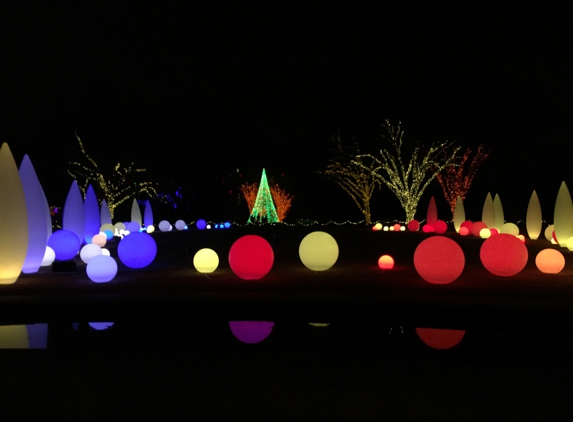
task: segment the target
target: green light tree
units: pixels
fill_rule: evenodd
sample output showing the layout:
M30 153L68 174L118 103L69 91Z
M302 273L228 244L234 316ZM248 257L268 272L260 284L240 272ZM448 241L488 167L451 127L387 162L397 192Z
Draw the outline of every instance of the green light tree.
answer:
M409 156L403 150L403 138L404 132L401 127L401 121L394 127L387 118L383 127L386 133L381 136L390 143L391 149L380 149L381 159L370 154L358 155L353 162L366 170L370 170L372 175L389 188L399 201L406 214L406 223L414 219L418 204L423 193L428 186L454 159L460 147L453 147L453 142L432 143L429 148L423 148L417 143ZM366 159L372 160L375 166L367 166L359 160ZM444 156L443 151L450 151Z
M76 133L76 137L79 143L80 149L87 163L73 162L69 162L72 167L68 172L74 179L76 179L84 197L88 186L91 183L97 189L99 196L106 200L110 213L111 218L113 219L115 210L119 205L140 195L144 195L151 198L158 198L156 188L157 184L149 181L139 181L135 176L146 171L146 169L134 168L134 162L122 169L119 163L115 166L113 171L109 176L105 176L93 158L88 155L79 136Z
M267 180L265 169L263 169L256 200L247 223L261 223L266 221L268 223L275 223L279 222L278 217Z

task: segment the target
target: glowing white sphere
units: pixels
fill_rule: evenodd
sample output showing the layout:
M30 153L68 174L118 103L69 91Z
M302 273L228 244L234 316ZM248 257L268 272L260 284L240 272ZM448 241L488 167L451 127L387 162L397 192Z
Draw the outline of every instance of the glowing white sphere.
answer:
M48 266L52 264L55 259L55 252L51 247L47 246L46 247L46 248L44 256L42 260L41 266Z
M152 234L155 230L155 227L153 225L149 225L148 227L147 225L146 232L150 234L151 232Z
M382 224L380 223L376 223L374 227L376 231L377 230L381 230L382 228Z
M85 263L87 263L97 256L101 255L102 253L101 247L96 244L92 243L91 244L87 244L83 246L80 252L80 256L81 260Z
M320 231L316 231L305 236L301 242L299 248L299 256L304 265L308 268L314 271L323 271L332 267L338 259L339 251L338 245L335 239L328 233Z
M194 256L193 260L193 264L197 271L201 273L210 273L216 270L219 264L219 258L217 254L214 250L207 248L203 248L197 252Z
M101 255L94 258L89 261L86 267L86 272L89 278L94 282L98 283L107 282L113 279L117 273L118 267L116 261L110 256Z
M406 226L402 225L401 227L400 225L400 231L405 231L406 230Z
M480 237L486 239L490 237L491 237L491 230L487 228L482 228L479 233Z
M394 231L395 229L395 227L394 226L390 226L389 229L389 231Z
M211 229L211 227L212 229L211 224L207 224L206 227L206 229Z
M102 248L101 251L102 251L102 255L109 256L110 256L110 251L108 249L104 248Z
M160 231L164 232L169 231L170 231L171 225L167 220L162 220L159 224L158 226Z
M101 247L105 246L105 245L107 241L107 237L104 233L103 236L101 233L92 237L92 243Z
M182 220L177 220L175 223L175 228L178 230L184 230L186 225L184 221Z
M389 231L389 227L388 226L384 226L383 229L383 231Z

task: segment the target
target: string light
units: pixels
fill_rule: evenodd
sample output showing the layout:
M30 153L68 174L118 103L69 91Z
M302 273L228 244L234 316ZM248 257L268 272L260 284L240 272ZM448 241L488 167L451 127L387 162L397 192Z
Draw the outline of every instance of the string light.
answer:
M352 153L343 149L341 138L339 133L337 138L333 137L336 147L336 158L330 159L326 171L318 173L325 175L339 185L351 198L364 216L367 225L372 224L371 217L370 203L375 187L380 187L380 183L374 174L375 161L371 162L370 166L365 165L358 154L359 149L355 142L351 148Z
M458 162L457 157L452 160L450 165L446 167L443 171L436 176L443 190L446 199L450 205L453 214L456 205L456 201L458 196L464 201L478 169L489 155L489 151L483 144L478 146L474 156L470 158L472 153L472 149L468 147L464 154L460 157ZM466 169L466 165L469 159L469 168ZM444 153L447 159L448 154L445 150Z
M256 222L262 223L261 222L265 221L269 223L277 223L279 221L275 206L272 199L266 175L265 168L263 170L256 200L247 223Z
M408 222L414 219L418 203L424 191L436 176L448 166L454 158L460 147L453 148L452 153L442 158L438 158L438 152L450 150L454 142L433 143L426 151L422 152L419 145L415 147L407 163L403 160L402 155L403 136L404 132L401 128L401 121L395 128L387 118L384 126L387 133L383 136L392 146L392 150L382 149L380 153L382 158L378 159L370 154L359 155L352 161L366 170L370 170L371 174L388 187L399 201L406 214L406 221ZM363 157L373 160L375 166L367 167L359 161ZM381 174L382 170L386 175Z
M106 178L93 158L88 155L79 136L76 133L76 137L79 143L80 149L88 164L84 164L77 162L69 162L73 168L67 172L77 181L81 191L85 198L87 186L91 183L99 187L107 203L111 217L113 220L115 208L138 195L145 194L153 198L158 198L155 187L157 184L149 181L135 182L127 179L137 173L144 173L146 169L138 168L134 168L134 162L127 167L121 168L119 162L114 168L113 172L108 179ZM82 178L82 184L78 181Z

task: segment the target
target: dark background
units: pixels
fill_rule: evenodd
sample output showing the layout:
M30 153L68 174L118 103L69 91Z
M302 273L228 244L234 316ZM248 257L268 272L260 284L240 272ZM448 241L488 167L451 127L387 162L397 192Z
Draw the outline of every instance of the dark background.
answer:
M250 3L216 2L199 3L163 2L151 7L135 3L93 2L69 3L17 1L0 4L0 140L9 144L18 165L26 152L31 157L51 205L62 205L72 180L67 173L69 162L82 158L74 133L80 135L89 154L104 168L132 162L148 170L147 180L158 181L161 194L181 193L176 210L157 204L156 218L247 219L247 208L236 190L242 182L258 182L262 169L295 197L289 219L360 220L362 216L345 192L316 173L328 164L330 139L339 130L344 141L355 139L365 152L375 153L383 146L381 124L387 118L402 121L406 140L425 142L454 140L464 147L487 143L492 153L478 173L466 202L466 215L479 220L486 192L499 193L508 221L523 220L532 190L538 191L546 221L552 222L553 205L561 181L571 184L572 43L570 2L503 1L470 1L409 6L402 2ZM399 203L386 187L373 197L373 219L404 219ZM429 195L435 195L441 218L452 218L437 180L428 190L419 207L417 218L424 218Z

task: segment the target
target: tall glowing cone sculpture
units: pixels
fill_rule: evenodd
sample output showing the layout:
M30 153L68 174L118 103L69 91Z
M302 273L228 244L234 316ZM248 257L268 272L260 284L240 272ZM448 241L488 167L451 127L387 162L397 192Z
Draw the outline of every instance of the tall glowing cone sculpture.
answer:
M456 205L454 210L453 221L456 232L460 233L459 232L461 224L465 221L465 211L464 207L463 202L460 196L458 196L456 201Z
M485 223L488 228L494 227L495 223L495 213L494 204L490 193L488 192L486 199L484 202L482 213L482 222Z
M28 249L28 222L26 200L18 170L12 154L8 145L3 143L0 149L0 284L11 284L15 282L21 273Z
M142 217L139 205L136 199L133 199L133 201L131 211L131 221L139 223L139 226L143 225L142 224Z
M76 180L74 180L71 186L63 208L62 229L72 231L80 240L84 240L85 220L83 199Z
M434 224L438 219L438 214L436 204L433 195L430 199L428 207L427 214L426 224L433 226Z
M530 198L527 210L526 219L526 228L530 239L534 240L538 239L542 229L542 214L538 196L535 190L534 190Z
M34 168L28 155L25 155L21 163L19 171L20 178L26 201L28 220L28 245L26 257L22 270L23 273L34 273L38 271L41 265L46 250L49 228L51 233L51 219L47 200ZM46 226L50 220L50 228Z
M498 230L502 229L501 228L505 223L503 208L500 198L498 194L496 194L493 202L494 210L494 223L493 227L497 229Z
M103 199L101 205L100 218L100 222L101 226L102 226L106 224L112 224L111 216L110 213L109 208L105 199Z
M87 190L84 205L84 239L86 243L91 243L93 236L99 234L100 224L100 211L98 202L97 197L93 188L90 183Z
M568 239L573 236L573 203L568 189L564 181L562 182L557 196L554 213L554 228L555 236L560 246L565 247Z
M154 222L153 221L153 214L150 202L147 200L145 205L144 216L144 227L153 226Z

